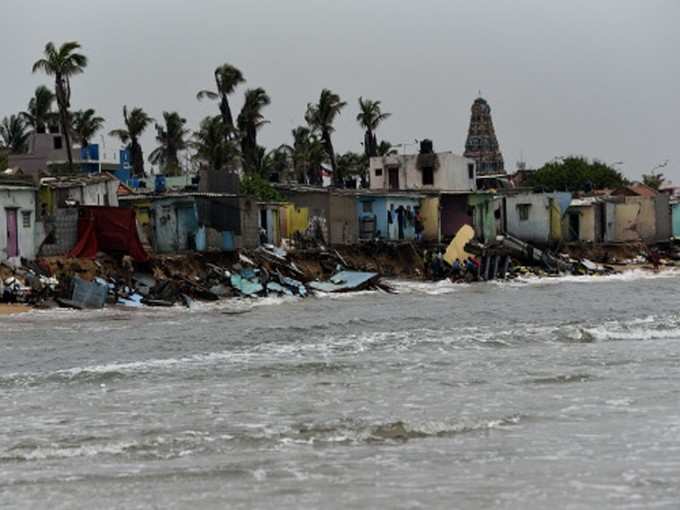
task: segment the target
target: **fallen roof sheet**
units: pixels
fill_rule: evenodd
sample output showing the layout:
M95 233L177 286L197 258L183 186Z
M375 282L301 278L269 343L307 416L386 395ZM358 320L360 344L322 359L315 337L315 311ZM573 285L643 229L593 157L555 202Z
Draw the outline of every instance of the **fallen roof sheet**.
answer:
M379 278L379 274L371 272L342 271L332 276L328 282L313 282L309 283L309 287L322 292L339 292L357 290L366 285Z

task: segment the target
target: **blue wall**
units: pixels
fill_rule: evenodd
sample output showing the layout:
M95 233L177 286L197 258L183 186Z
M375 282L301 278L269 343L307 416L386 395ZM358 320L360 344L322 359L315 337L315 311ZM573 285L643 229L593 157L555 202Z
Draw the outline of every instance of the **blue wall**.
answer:
M376 220L376 233L379 232L380 239L399 240L399 229L397 209L401 206L405 209L411 211L411 220L405 219L403 228L404 232L403 239L415 239L415 209L420 206L420 199L415 197L379 196L362 196L357 199L357 212L359 220L368 216L373 216ZM364 203L369 202L372 204L372 212L364 212ZM388 211L391 213L392 223L388 223Z
M680 203L676 203L671 205L672 209L672 233L673 237L680 238Z

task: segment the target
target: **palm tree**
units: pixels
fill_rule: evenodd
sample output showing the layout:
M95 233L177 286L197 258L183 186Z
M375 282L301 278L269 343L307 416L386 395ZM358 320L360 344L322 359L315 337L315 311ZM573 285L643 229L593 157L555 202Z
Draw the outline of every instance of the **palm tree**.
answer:
M38 133L45 133L48 125L54 122L57 118L52 109L56 96L47 86L41 85L35 89L34 95L30 100L28 104L28 110L22 114L28 126L32 128Z
M321 166L328 158L323 144L316 134L315 135L309 127L301 126L292 131L293 141L293 145L290 149L292 153L292 162L298 183L303 184L307 183L315 185L321 185L322 181Z
M134 108L128 113L127 106L123 106L123 113L125 128L111 131L110 136L118 137L123 144L127 145L131 156L134 175L140 177L145 176L143 151L139 142L139 139L148 126L153 122L153 119L140 108Z
M364 100L361 96L358 100L360 111L356 118L357 122L365 129L364 142L365 153L368 158L378 156L378 146L375 132L380 124L392 115L389 113L383 113L381 110L381 101L375 101L368 99Z
M356 179L358 176L361 180L362 187L367 187L368 183L366 177L368 169L368 157L364 154L349 151L343 154L339 154L337 158L338 170L340 177L343 181L347 179Z
M237 144L233 141L226 138L225 135L229 130L224 126L223 120L221 116L205 117L200 124L199 130L194 133L190 145L196 152L194 158L207 165L210 170L220 171L223 170L229 170L232 164L237 160L239 153Z
M215 69L214 75L216 86L216 91L206 90L202 90L197 93L197 98L199 101L203 99L219 100L219 106L220 112L225 129L225 138L231 138L235 130L233 118L229 103L228 96L233 93L239 84L245 82L245 80L240 70L230 64L226 63Z
M11 153L16 154L25 153L28 148L28 143L29 134L26 123L21 115L12 115L9 117L5 117L0 124L0 140L5 149Z
M258 153L257 134L258 129L268 122L264 118L262 114L262 109L271 103L271 99L262 87L254 89L250 89L245 92L245 98L243 107L237 119L237 124L240 135L241 145L241 150L243 157L246 171L253 171L257 166Z
M34 73L40 70L44 71L47 75L55 77L55 89L62 133L64 137L68 156L69 170L73 172L73 160L70 136L70 116L69 112L71 93L71 77L82 73L87 65L87 57L75 51L82 48L77 41L63 43L58 49L52 42L48 42L44 50L44 57L35 62L32 69Z
M103 117L97 116L95 110L90 108L91 109L77 111L73 113L72 124L73 131L76 137L80 142L82 147L84 148L88 147L90 141L98 131L102 129L105 121Z
M155 125L157 133L156 139L160 145L149 155L149 161L153 164L157 164L161 166L165 175L180 175L180 168L178 155L179 151L185 150L187 146L185 138L189 133L189 130L185 129L186 119L181 117L177 112L163 112L165 127L158 124Z
M393 148L392 143L382 140L377 148L377 156L385 156L390 155L397 154L397 149Z
M312 128L320 133L322 142L330 160L333 173L334 184L337 186L341 185L340 177L337 172L337 166L332 141L331 135L334 131L333 122L347 103L342 101L339 96L328 89L323 89L320 95L318 104L308 104L308 106L305 118L307 122Z

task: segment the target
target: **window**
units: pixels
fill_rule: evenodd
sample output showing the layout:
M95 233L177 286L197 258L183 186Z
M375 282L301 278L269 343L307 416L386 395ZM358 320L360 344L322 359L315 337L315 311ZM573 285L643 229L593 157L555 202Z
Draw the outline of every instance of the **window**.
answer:
M383 172L382 168L376 168L375 171L375 176L382 176Z
M531 205L532 204L518 204L517 207L518 212L520 221L525 221L529 219L529 213Z
M434 183L434 168L430 166L426 167L422 167L422 184L425 185L433 185Z
M373 211L372 202L370 201L363 201L362 204L362 211L365 213L372 213Z
M55 136L53 139L53 146L54 150L59 150L63 148L63 141L61 136Z
M50 134L58 134L60 131L59 126L56 124L49 124L48 129Z
M22 223L24 228L30 228L31 226L31 212L29 211L23 211L22 214Z
M475 170L474 167L475 166L474 163L468 163L468 173L469 179L474 179Z

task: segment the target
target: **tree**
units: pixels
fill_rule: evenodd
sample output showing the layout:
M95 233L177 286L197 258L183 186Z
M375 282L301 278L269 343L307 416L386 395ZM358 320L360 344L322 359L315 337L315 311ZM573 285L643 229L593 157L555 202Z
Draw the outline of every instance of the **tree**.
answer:
M602 162L595 160L591 162L587 158L579 156L571 156L546 163L529 177L528 182L529 186L547 191L590 191L594 189L613 189L624 185L628 182L619 172Z
M134 176L141 177L145 176L143 151L139 141L139 139L148 126L153 122L153 119L140 108L134 108L128 113L127 106L123 106L123 113L125 128L111 131L109 135L119 138L121 142L127 146L130 152Z
M186 119L181 117L177 112L163 112L165 126L157 124L155 126L157 133L156 139L160 145L149 155L149 161L153 164L162 166L164 175L176 176L181 174L178 153L186 149L187 145L185 138L189 133L189 130L185 129Z
M190 145L195 151L194 159L198 160L208 166L209 169L216 171L231 170L239 156L239 151L235 141L228 139L225 135L228 131L221 116L205 117L200 124L199 130L194 133Z
M240 70L230 64L226 63L215 69L214 76L217 91L205 90L198 91L197 98L199 101L204 99L219 100L219 108L223 124L225 128L224 135L226 139L232 138L235 132L235 128L232 114L228 98L229 95L233 93L239 84L246 82Z
M52 110L56 96L47 86L41 85L35 89L34 95L29 101L27 111L22 113L27 125L34 129L38 133L45 133L47 130L47 126L58 120L58 116Z
M256 152L256 165L253 173L266 180L276 182L280 182L288 173L292 166L292 148L287 145L282 145L268 152L265 147L258 146Z
M397 149L393 148L392 144L387 141L381 141L377 148L377 156L384 156L398 154Z
M6 170L8 167L8 153L4 148L0 147L0 172Z
M365 154L368 158L378 156L378 144L375 132L382 122L392 115L389 113L383 113L381 109L381 101L374 101L360 97L358 101L359 103L360 112L356 118L361 127L365 129L364 140L364 146Z
M327 162L327 154L321 140L309 127L301 126L292 131L293 141L293 145L290 149L292 156L292 162L296 177L298 183L303 184L307 183L320 186L322 183L322 163Z
M312 129L319 132L326 152L329 158L333 172L334 184L339 187L342 182L337 172L337 165L331 136L334 131L333 123L342 110L346 106L346 102L342 101L339 96L328 89L323 89L320 95L318 104L308 104L305 119Z
M338 171L340 178L344 183L347 179L360 178L363 186L365 184L368 167L368 157L364 154L349 151L343 154L337 156L337 161Z
M83 148L88 147L90 141L98 131L103 128L104 118L96 115L95 109L91 109L77 111L73 113L72 126L73 131L76 137L80 142Z
M256 174L252 174L250 175L245 175L241 178L240 185L240 192L246 195L252 196L262 201L283 201L283 198L277 190L273 188L271 184L260 176Z
M44 57L35 62L32 69L34 73L38 71L43 71L49 76L55 76L55 89L61 127L65 142L67 151L69 170L73 172L73 160L70 133L70 121L71 77L83 73L87 63L87 56L76 52L81 46L77 41L63 43L58 49L52 42L48 42L44 50Z
M665 180L664 173L655 173L653 172L649 174L642 174L643 184L644 184L658 191Z
M28 148L28 142L29 134L26 123L21 115L12 115L9 117L5 117L0 124L0 140L4 148L11 154L16 154L25 153Z
M237 124L240 135L241 145L241 151L244 161L244 167L247 172L252 171L256 168L258 154L257 133L258 129L268 122L264 118L262 114L262 109L271 103L271 99L262 87L254 89L250 89L245 92L245 98L243 107L237 119Z

